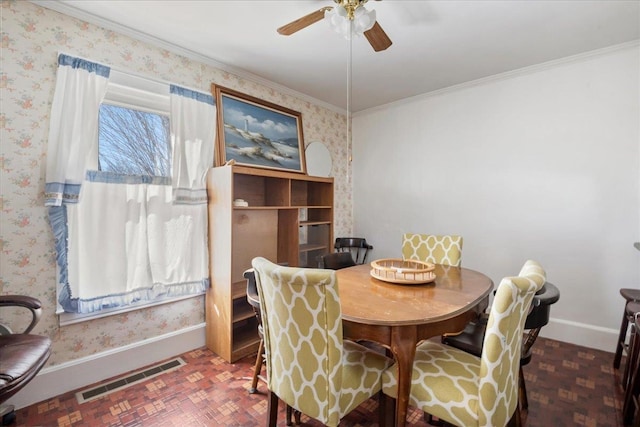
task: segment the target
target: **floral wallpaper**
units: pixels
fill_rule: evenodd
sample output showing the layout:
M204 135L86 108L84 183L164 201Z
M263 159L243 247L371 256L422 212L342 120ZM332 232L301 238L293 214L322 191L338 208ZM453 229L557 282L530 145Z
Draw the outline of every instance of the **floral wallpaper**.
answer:
M44 307L42 319L33 332L53 338L53 350L48 366L55 365L178 330L204 322L204 296L61 327L56 314L56 270L53 238L44 204L44 182L50 107L54 91L57 54L62 52L110 65L114 68L208 92L212 82L302 112L305 142L322 141L328 146L333 158L332 174L335 178L335 236L347 235L351 233L352 204L345 115L321 107L213 67L28 2L3 0L0 4L2 57L0 76L0 208L2 212L0 220L0 294L28 294L40 299ZM3 310L0 320L18 328L18 315Z

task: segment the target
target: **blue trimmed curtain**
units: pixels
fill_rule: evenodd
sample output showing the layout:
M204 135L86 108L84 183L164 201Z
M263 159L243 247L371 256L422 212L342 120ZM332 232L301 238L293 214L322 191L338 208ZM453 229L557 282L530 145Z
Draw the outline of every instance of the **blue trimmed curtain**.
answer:
M172 154L172 182L174 199L175 203L196 204L206 204L207 199L205 178L207 171L213 164L214 142L216 134L216 127L215 123L216 111L215 102L212 95L208 95L171 85L170 90L170 98Z
M46 167L45 206L60 206L64 203L77 203L80 190L87 167L97 168L98 148L98 116L100 105L106 93L110 71L110 67L65 55L61 53L58 57L58 65L56 87L52 105Z
M65 186L50 186L47 174L47 191L61 189L61 196L52 193L44 202L48 205L59 199L62 205L50 207L50 220L55 236L59 275L58 294L60 306L67 312L86 313L169 297L202 293L209 285L207 224L206 171L212 166L215 135L215 104L212 96L172 86L170 115L172 148L172 177L140 176L125 175L97 170L98 112L105 88L100 97L89 96L81 104L96 117L87 118L88 113L77 114L72 108L52 115L51 135L59 134L57 128L69 128L74 137L50 140L48 161L59 176L77 176L82 163L82 180L64 179ZM57 85L54 99L70 97L58 102L64 105L73 105L78 96L75 92L67 93L67 84ZM70 167L69 162L57 163L56 153L71 153L78 159ZM86 81L95 77L83 70L68 80ZM59 61L59 74L72 74L65 61ZM74 125L62 125L65 120L74 121ZM95 129L89 132L85 127L95 124ZM81 133L82 138L75 138L75 132ZM69 189L77 190L74 198Z

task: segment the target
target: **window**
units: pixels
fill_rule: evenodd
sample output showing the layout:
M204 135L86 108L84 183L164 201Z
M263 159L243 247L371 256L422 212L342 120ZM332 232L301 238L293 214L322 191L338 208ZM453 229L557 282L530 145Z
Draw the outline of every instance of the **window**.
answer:
M98 170L124 175L153 176L171 177L170 109L169 84L157 82L115 70L111 70L107 91L99 112Z
M103 103L100 108L99 119L99 170L126 175L138 175L170 177L171 142L168 116L150 112Z
M70 83L57 85L52 110L52 128L48 158L46 206L50 206L49 216L56 242L58 273L58 309L61 324L67 324L165 302L202 295L208 286L207 214L205 180L206 172L213 162L213 142L215 138L215 103L211 95L113 70L85 60L61 55L59 59L59 83ZM57 108L64 105L76 108Z

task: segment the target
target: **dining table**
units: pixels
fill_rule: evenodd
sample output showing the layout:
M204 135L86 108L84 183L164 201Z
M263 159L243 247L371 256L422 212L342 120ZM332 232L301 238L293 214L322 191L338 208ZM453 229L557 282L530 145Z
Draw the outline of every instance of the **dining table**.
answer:
M494 285L492 280L483 273L466 268L435 264L435 280L427 283L401 284L380 280L371 276L372 268L368 263L336 270L341 304L343 324L343 334L346 339L372 341L386 347L394 357L398 370L398 391L395 410L395 423L397 427L405 425L409 401L413 361L417 346L421 341L447 333L455 333L463 330L469 321L477 318L478 314L486 309L490 293Z

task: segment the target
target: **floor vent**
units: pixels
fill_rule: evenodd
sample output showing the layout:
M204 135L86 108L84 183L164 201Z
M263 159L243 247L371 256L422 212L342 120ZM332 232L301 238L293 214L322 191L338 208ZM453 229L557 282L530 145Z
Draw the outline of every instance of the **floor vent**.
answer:
M75 393L78 403L85 403L106 395L115 391L121 390L130 386L157 376L164 373L174 370L186 364L183 359L178 357L174 359L170 360L134 373L126 377L82 391Z

